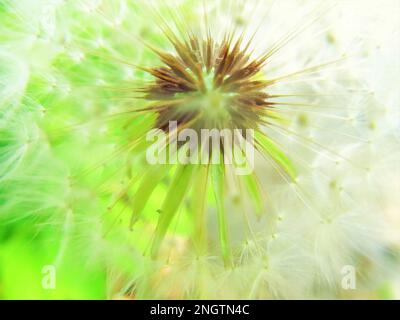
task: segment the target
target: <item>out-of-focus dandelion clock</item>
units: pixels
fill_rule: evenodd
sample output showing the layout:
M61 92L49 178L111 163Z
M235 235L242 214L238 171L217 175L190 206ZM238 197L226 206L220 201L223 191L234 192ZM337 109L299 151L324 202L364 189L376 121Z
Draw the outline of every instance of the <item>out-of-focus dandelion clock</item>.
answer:
M0 220L32 219L39 233L49 228L57 231L58 248L53 254L54 265L63 266L69 254L81 256L86 266L101 265L107 268L108 298L288 298L366 296L374 298L385 279L369 277L382 271L375 262L385 260L385 252L395 252L400 243L391 234L397 231L387 226L393 206L388 185L398 178L399 122L394 120L399 99L396 88L381 84L396 83L395 79L388 79L380 57L386 56L399 71L399 58L393 58L400 47L381 37L381 32L395 37L399 25L389 10L400 8L394 0L379 8L372 3L289 0L285 1L178 1L169 5L162 1L41 1L33 6L29 1L1 3L0 90ZM377 13L373 19L366 7ZM397 78L400 73L392 72L390 78ZM382 76L377 85L374 74ZM378 288L368 292L368 286Z

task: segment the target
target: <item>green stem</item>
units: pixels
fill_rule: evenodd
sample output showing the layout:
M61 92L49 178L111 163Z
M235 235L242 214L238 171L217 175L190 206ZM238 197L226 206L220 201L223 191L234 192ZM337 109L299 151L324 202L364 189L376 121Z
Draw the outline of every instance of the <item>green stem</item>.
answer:
M223 158L221 164L217 165L212 165L212 179L214 194L216 202L219 232L219 236L221 251L225 267L228 267L232 266L232 256L229 239L228 232L228 228L224 203L224 169Z

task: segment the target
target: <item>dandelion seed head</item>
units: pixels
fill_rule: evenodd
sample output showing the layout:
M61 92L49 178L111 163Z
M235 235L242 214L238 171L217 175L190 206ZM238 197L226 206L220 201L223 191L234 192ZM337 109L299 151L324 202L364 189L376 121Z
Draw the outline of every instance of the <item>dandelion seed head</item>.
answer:
M251 128L255 126L269 104L267 100L268 95L262 91L269 84L264 80L257 80L257 75L265 62L265 58L252 60L247 52L250 42L244 50L242 37L233 40L234 35L226 34L221 45L212 39L210 34L204 40L191 35L183 41L175 38L167 33L177 53L171 54L154 49L166 67L143 69L157 79L146 87L139 89L145 99L158 101L151 106L159 110L158 127L164 129L169 121L177 121L179 126L195 120L191 126L198 129L217 128Z
M376 265L383 246L394 246L398 239L396 196L391 196L397 190L399 149L398 82L398 55L394 54L396 36L395 11L364 1L344 3L314 16L314 2L304 1L260 2L208 1L205 9L198 1L174 1L179 9L163 2L94 1L49 2L7 1L2 13L0 60L0 210L2 218L23 219L29 217L58 231L58 238L83 264L98 263L108 272L110 297L147 298L305 298L316 288L329 290L329 297L336 297L343 265L356 264L360 256ZM280 152L271 152L271 145L255 155L256 173L253 183L229 176L229 167L225 166L222 199L226 213L226 227L232 249L232 267L224 266L215 201L210 180L189 180L181 202L166 230L157 255L150 254L158 224L180 189L174 187L180 169L150 168L142 156L143 144L133 148L133 142L155 127L166 130L169 119L194 128L257 128ZM261 57L293 30L300 32L263 63ZM280 78L333 59L341 62L292 77ZM204 213L200 214L198 196L201 183L207 187L204 203ZM295 167L296 175L290 178L282 163ZM141 211L137 199L147 199ZM212 174L194 171L193 177ZM163 170L165 174L161 178L154 172ZM60 243L60 264L64 260ZM133 214L136 222L129 228ZM346 59L357 53L356 59ZM267 81L281 79L273 84ZM136 111L147 109L146 114Z

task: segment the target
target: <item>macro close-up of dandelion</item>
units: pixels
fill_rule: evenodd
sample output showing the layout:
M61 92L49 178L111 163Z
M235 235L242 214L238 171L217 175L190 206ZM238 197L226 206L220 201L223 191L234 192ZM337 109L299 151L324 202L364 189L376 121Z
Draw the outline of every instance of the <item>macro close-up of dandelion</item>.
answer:
M400 2L396 0L375 1L259 0L171 0L0 0L0 299L226 300L291 299L400 299L400 94Z

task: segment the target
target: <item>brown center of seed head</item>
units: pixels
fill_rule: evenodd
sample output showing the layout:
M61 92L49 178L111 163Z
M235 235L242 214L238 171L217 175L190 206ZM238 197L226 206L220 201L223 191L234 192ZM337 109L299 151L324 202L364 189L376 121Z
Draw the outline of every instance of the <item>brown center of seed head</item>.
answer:
M268 85L268 81L260 79L260 71L265 63L266 57L251 60L249 51L250 41L243 45L243 36L235 40L233 35L226 35L220 44L216 44L209 35L204 41L190 35L186 41L181 41L174 37L169 38L175 49L175 54L163 52L155 48L151 48L159 57L164 65L156 68L141 68L156 78L156 79L139 90L144 94L143 98L154 103L150 107L158 113L156 127L167 132L170 121L176 121L180 128L185 127L197 130L203 129L245 129L256 128L262 121L269 105L268 94L263 91Z

